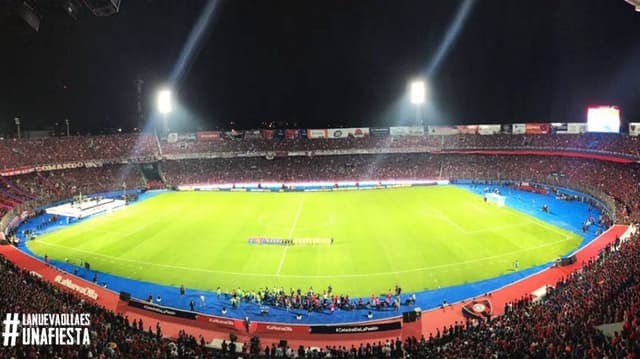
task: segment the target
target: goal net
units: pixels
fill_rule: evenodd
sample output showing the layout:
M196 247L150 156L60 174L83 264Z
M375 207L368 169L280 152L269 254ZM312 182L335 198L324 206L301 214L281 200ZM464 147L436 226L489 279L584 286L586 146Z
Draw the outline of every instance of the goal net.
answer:
M506 197L495 193L486 193L484 196L487 203L493 203L502 208L505 204Z

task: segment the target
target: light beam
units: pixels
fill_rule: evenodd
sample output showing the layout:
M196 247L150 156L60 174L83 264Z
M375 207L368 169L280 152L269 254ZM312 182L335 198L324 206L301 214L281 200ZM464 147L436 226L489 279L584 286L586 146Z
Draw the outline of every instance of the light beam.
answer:
M470 13L475 2L474 0L464 0L460 6L453 20L450 24L448 28L445 36L428 66L426 72L427 78L432 78L433 73L436 71L442 61L446 56L456 39L459 33L462 29L466 21L466 19Z
M193 27L185 44L182 49L179 57L174 67L170 76L170 84L175 85L185 75L192 60L199 51L203 34L205 34L211 19L214 14L218 4L218 0L209 0L203 10L197 21Z

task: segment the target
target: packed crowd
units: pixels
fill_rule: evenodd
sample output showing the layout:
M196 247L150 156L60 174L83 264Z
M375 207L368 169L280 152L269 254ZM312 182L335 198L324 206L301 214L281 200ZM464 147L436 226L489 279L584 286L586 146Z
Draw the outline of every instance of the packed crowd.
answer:
M516 135L505 134L487 135L462 134L450 136L442 136L443 141L442 146L443 149L489 149L512 148L534 148L551 149L582 150L617 153L629 155L637 157L640 156L640 138L615 134L587 133L583 134L538 134Z
M4 258L0 256L0 297L0 311L4 319L4 313L89 313L91 318L90 335L90 346L22 346L19 340L16 346L0 346L0 357L5 358L166 358L189 357L224 357L219 353L205 347L202 338L198 340L185 333L180 333L179 337L172 340L164 337L157 323L145 323L141 320L130 321L128 317L123 317L83 300L44 281L29 273L18 268Z
M248 139L222 138L217 141L208 142L184 141L173 143L161 142L162 152L167 155L212 153L217 152L230 152L249 153L261 151L337 151L345 149L375 149L417 147L427 148L433 150L525 148L534 149L557 149L608 152L640 157L640 138L613 134L588 134L530 134L524 135L502 134L490 135L462 134L443 136L426 135L422 136L404 136L400 137L380 136L350 137L335 139L299 139L285 140L273 139L269 140L257 138Z
M90 313L92 319L91 332L91 344L86 346L45 346L41 347L5 346L0 348L0 357L43 357L120 358L134 357L157 358L190 357L234 358L239 357L358 358L418 357L465 358L637 358L640 354L640 237L637 233L626 242L615 241L580 270L559 281L554 288L550 288L542 301L534 303L529 295L505 305L505 315L479 320L457 322L427 337L389 340L350 346L328 346L322 349L269 345L261 347L257 338L241 347L241 354L231 350L237 345L224 342L223 351L206 348L204 338L197 339L183 332L173 339L163 337L160 327L156 325L155 329L141 320L133 321L86 302L41 280L0 257L0 288L5 295L0 296L0 309L4 312L59 313ZM612 336L607 336L596 327L606 323L620 323Z
M11 181L7 178L0 176L0 219L8 212L12 209L37 197L24 189L17 186Z
M437 178L439 173L439 162L425 160L433 157L423 154L415 155L391 155L325 156L309 157L305 156L276 158L269 160L258 157L235 159L166 161L162 163L163 172L168 183L175 185L185 183L230 183L253 182L285 182L325 180L380 179L407 178Z
M135 165L105 165L100 167L84 167L76 169L72 169L44 172L39 172L9 177L16 187L20 188L34 197L49 202L82 194L102 193L114 190L122 190L124 183L128 189L144 187L143 177Z
M425 135L421 136L376 136L350 137L335 139L274 139L221 137L218 141L198 142L194 135L188 140L170 143L165 140L161 141L153 134L126 134L99 136L50 137L30 139L10 139L0 140L0 170L30 166L47 165L81 161L100 161L111 162L126 159L134 159L142 161L159 159L161 154L166 156L177 155L191 155L229 152L249 154L256 152L300 152L358 150L383 151L387 149L412 148L418 147L422 149L436 150L485 149L522 148L555 149L606 152L640 157L640 137L612 134L546 134L542 135L530 134L499 134L493 135L461 134L446 136Z
M119 135L90 136L48 137L29 139L12 139L0 140L0 170L30 166L49 165L82 161L119 161L132 158L142 159L147 158L155 158L158 153L158 146L155 136L148 134L121 134Z

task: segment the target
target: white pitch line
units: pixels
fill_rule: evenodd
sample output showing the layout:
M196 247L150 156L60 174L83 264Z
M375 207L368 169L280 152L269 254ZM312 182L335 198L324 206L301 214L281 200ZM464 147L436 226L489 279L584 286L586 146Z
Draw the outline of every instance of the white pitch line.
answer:
M562 232L555 227L555 226L536 220L532 220L531 222L536 225L540 227L544 228L557 234L564 236L566 240L570 239L566 232Z
M293 223L288 234L287 239L291 239L296 227L299 220L303 205L305 196L301 196L301 201L300 199L299 204L295 215ZM286 256L288 248L288 245L285 245L276 274L276 275L280 275Z
M465 231L464 234L474 234L488 232L493 232L498 230L502 230L521 227L531 224L531 221L525 221L527 222L523 222L512 224L497 226L486 228L475 230L469 231Z
M467 230L454 221L441 211L439 209L429 206L423 206L426 208L436 213L437 218L441 219L448 223L452 226L456 228L456 230L462 233L466 233L468 231Z

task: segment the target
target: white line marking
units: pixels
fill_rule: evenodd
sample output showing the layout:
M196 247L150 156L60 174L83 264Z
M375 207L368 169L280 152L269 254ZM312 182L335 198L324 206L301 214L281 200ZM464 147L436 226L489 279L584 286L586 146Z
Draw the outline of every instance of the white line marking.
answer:
M276 274L278 276L280 275L284 261L285 260L288 247L289 246L285 246L285 247L283 250L283 252L280 261Z
M440 210L436 208L429 206L425 206L425 208L435 213L437 218L441 219L448 223L454 227L461 233L465 233L468 231L450 218Z
M553 225L533 219L513 224L509 224L473 230L467 230L453 220L441 211L433 207L425 206L425 208L433 212L434 219L439 219L453 226L459 232L464 235L474 234L486 232L492 232L497 230L501 230L520 227L532 224L538 226L555 233L564 236L565 241L570 239L566 232L562 232Z
M293 223L288 234L287 239L291 239L296 227L299 220L303 205L305 196L301 196L301 201L300 199L299 204L295 215ZM288 245L285 245L276 274L276 275L280 275L286 256L288 248Z
M530 221L525 221L525 222L496 226L481 229L470 231L465 231L464 234L474 234L488 232L493 232L495 231L516 228L528 225L532 222Z
M566 242L564 239L547 243L534 247L521 249L492 256L476 258L470 260L427 267L396 271L368 273L344 274L314 275L279 275L279 277L308 279L321 278L353 278L411 273L437 269L441 269L491 260L503 257L511 256L515 254L528 252ZM272 277L275 275L264 273L236 272L223 271L172 265L142 261L112 256L102 254L83 250L76 248L46 242L40 240L38 243L49 246L62 248L78 252L119 261L165 268L183 270L188 271L243 276L266 277Z
M565 236L565 239L568 240L570 236L567 236L567 232L561 232L556 226L543 222L536 220L531 220L531 224L532 223L538 226L546 229L557 234ZM571 233L573 232L568 232Z

